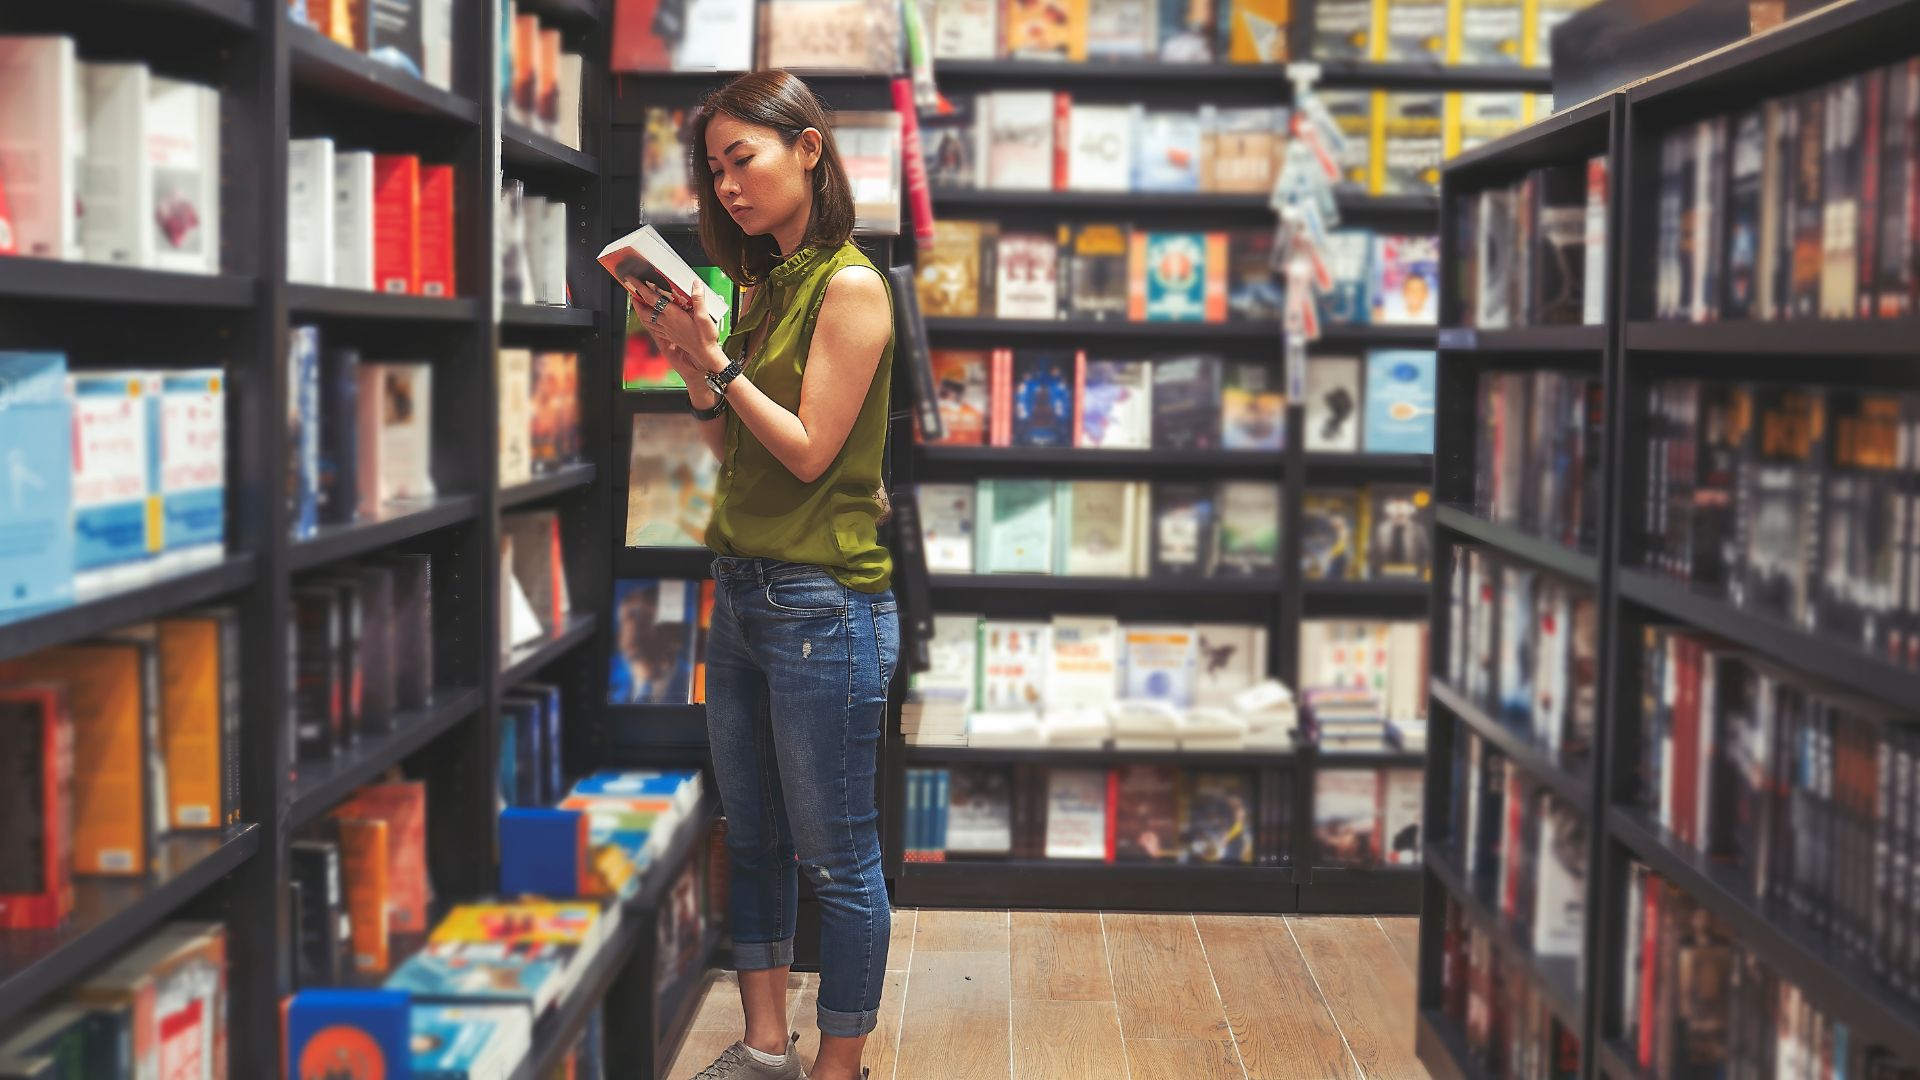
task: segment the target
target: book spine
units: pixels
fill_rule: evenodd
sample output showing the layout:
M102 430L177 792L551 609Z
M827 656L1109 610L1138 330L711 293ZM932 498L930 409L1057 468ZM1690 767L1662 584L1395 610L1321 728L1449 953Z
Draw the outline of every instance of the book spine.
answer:
M912 84L908 79L896 78L890 84L894 108L901 118L902 132L903 172L916 242L923 247L930 247L934 242L934 220L930 185L925 162L918 111L914 103Z
M374 157L374 233L373 254L375 287L379 292L417 295L421 293L420 262L420 162L414 155L379 154Z
M1072 191L1072 178L1070 173L1071 123L1071 95L1064 91L1053 94L1053 138L1052 189L1056 191Z
M456 295L455 274L455 225L454 202L455 173L452 165L427 165L420 168L418 220L419 252L419 294L431 297L452 297Z

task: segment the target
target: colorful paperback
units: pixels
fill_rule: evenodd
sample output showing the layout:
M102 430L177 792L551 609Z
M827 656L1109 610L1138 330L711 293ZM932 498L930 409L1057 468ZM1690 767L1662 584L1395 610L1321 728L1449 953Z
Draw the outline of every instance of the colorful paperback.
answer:
M1130 317L1137 321L1224 321L1226 316L1226 234L1217 232L1135 233L1132 238Z
M615 646L611 658L608 704L687 704L691 690L698 587L689 581L672 579L622 579L615 582L613 625Z
M1074 417L1073 384L1076 367L1074 356L1070 353L1047 351L1035 352L1021 351L1014 355L1012 377L1012 445L1024 447L1071 447L1074 442Z
M1221 440L1224 448L1230 450L1280 450L1285 444L1286 398L1279 385L1277 372L1271 365L1259 363L1235 363L1227 366L1221 401Z
M632 420L628 477L626 547L662 546L696 548L704 545L720 465L699 434L700 423L685 413L663 414L636 411Z
M159 550L161 525L152 457L152 441L158 421L160 382L157 373L123 372L77 372L67 375L73 413L71 444L75 585L81 589L125 580L128 571L140 572L146 559Z
M162 377L158 474L161 501L163 558L171 564L189 564L218 558L224 549L225 498L225 419L224 374L219 368L165 373Z
M1432 325L1437 324L1439 255L1438 238L1432 236L1377 235L1374 239L1376 253L1372 263L1376 277L1371 291L1373 323L1379 325Z
M318 988L299 991L287 1002L285 1019L288 1054L285 1073L290 1080L335 1080L340 1077L406 1077L411 1067L411 1006L407 995L396 991Z
M1367 356L1365 450L1369 453L1432 454L1435 404L1436 355L1431 351L1405 350L1376 350Z
M936 394L945 435L938 443L945 445L981 445L985 443L991 402L988 385L989 356L986 352L939 349L930 352Z
M1150 365L1147 361L1108 360L1087 360L1080 368L1075 400L1078 412L1077 445L1087 448L1146 449L1151 445L1152 421L1152 385Z
M0 462L6 463L0 478L0 613L27 610L64 603L73 597L74 555L72 471L71 458L73 411L67 392L67 366L63 353L0 351Z
M471 1006L422 1003L411 1007L412 1080L474 1080L507 1075L524 1055L531 1042L531 1021L527 1010L508 1006Z
M1134 625L1123 628L1123 697L1130 700L1159 701L1182 709L1192 705L1196 676L1198 633L1193 627L1179 626Z

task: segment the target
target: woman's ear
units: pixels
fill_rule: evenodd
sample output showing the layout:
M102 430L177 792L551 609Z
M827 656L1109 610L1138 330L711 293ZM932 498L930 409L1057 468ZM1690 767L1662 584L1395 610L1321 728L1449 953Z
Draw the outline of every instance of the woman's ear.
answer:
M799 155L803 169L810 170L818 164L823 150L823 135L817 128L807 127L800 134L795 144L796 151Z

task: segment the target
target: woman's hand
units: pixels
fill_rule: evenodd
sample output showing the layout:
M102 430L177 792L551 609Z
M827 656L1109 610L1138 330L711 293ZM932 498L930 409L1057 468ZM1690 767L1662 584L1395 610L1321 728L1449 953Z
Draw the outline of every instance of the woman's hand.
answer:
M658 289L646 282L630 279L628 283L640 307L639 314L649 333L685 379L691 383L709 371L718 371L726 367L728 362L721 350L717 339L717 328L704 312L704 284L696 283L689 303L681 306L670 293ZM681 367L683 363L690 365L691 374Z

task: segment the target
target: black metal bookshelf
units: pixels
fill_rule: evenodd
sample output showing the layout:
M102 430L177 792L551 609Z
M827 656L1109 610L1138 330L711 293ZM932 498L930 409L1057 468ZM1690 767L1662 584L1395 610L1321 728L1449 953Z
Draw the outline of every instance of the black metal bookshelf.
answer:
M83 58L139 59L164 72L219 87L222 97L222 273L200 275L22 258L0 258L0 323L24 329L0 344L63 348L77 370L123 361L132 342L160 342L153 364L221 364L227 373L227 555L57 609L0 620L0 659L213 603L233 607L242 627L241 825L219 832L175 834L162 839L147 878L77 880L77 911L58 931L0 931L0 1028L47 1003L173 916L220 919L228 930L228 1074L263 1078L281 1073L280 1002L296 988L289 939L290 839L365 783L398 770L428 785L428 872L441 902L486 899L495 889L492 836L501 695L534 673L562 687L565 772L651 764L656 758L606 740L604 625L613 569L601 540L614 516L613 418L619 342L600 313L617 309L617 290L593 262L611 227L607 155L613 144L608 0L527 0L584 60L580 151L508 122L499 112L497 5L454 5L452 89L442 89L328 40L289 19L283 0L111 0L76 11L15 4L0 12L0 32L69 33ZM327 341L426 360L435 371L433 475L441 495L293 540L286 497L289 328L313 323ZM328 760L291 762L288 598L297 575L389 551L432 556L434 691L430 702ZM456 298L404 296L293 283L286 278L288 137L332 135L345 146L415 154L456 168ZM496 351L503 345L579 352L583 461L502 491L498 480ZM536 1050L515 1075L531 1077L555 1063L609 993L649 992L663 889L705 846L716 805L711 795L654 868L588 977L536 1031ZM570 205L568 274L578 308L497 304L496 212L499 173ZM501 649L501 515L530 509L558 512L572 613L556 633L519 651ZM679 1031L619 1021L607 1025L607 1067L622 1076L657 1068L656 1047L677 1042ZM659 1019L685 1027L686 979L668 987L679 1013ZM719 939L709 933L694 967L704 973Z
M1441 330L1433 650L1447 656L1449 544L1466 544L1592 587L1598 600L1600 647L1594 758L1582 776L1442 683L1434 684L1427 799L1430 845L1462 827L1449 819L1455 742L1471 731L1586 817L1589 838L1582 976L1573 986L1535 964L1514 963L1503 970L1531 981L1582 1040L1580 1076L1642 1080L1622 1013L1630 865L1640 863L1722 922L1736 942L1801 990L1814 1008L1845 1023L1855 1044L1883 1047L1905 1060L1920 1055L1920 1008L1778 903L1756 894L1751 879L1661 828L1632 798L1641 747L1639 673L1642 628L1669 625L1721 639L1772 664L1848 690L1910 716L1920 711L1920 675L1850 644L1747 609L1640 566L1637 536L1644 523L1648 382L1659 377L1761 378L1911 388L1915 320L1655 322L1651 320L1662 135L1673 128L1911 55L1920 30L1920 4L1910 0L1864 0L1827 8L1567 111L1522 132L1475 150L1448 166L1443 184L1443 246L1450 243L1459 202L1546 164L1571 164L1604 154L1610 169L1603 325ZM1598 371L1607 403L1599 549L1578 551L1473 514L1477 374L1485 369ZM1487 913L1451 864L1430 853L1421 931L1417 1039L1420 1056L1435 1077L1482 1077L1461 1029L1443 1009L1444 900L1458 902L1472 926L1485 922ZM1459 309L1450 278L1442 286L1443 321ZM1503 947L1514 947L1497 920L1486 928Z

